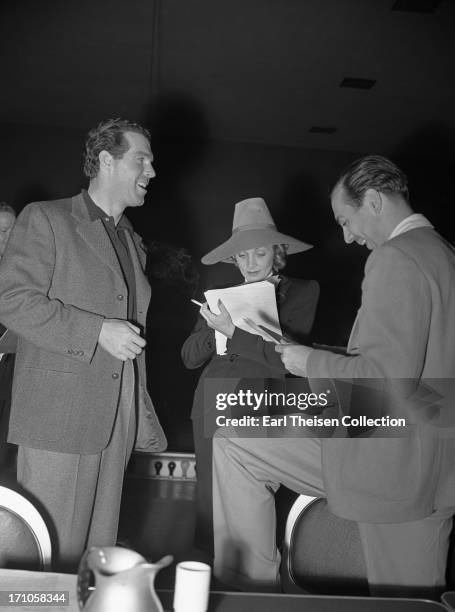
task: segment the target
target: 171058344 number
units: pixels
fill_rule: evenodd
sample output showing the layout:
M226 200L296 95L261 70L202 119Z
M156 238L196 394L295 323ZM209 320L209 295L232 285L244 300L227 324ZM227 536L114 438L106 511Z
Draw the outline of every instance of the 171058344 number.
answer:
M69 591L0 591L0 606L15 606L31 605L36 606L49 606L53 605L58 606L62 606L69 605Z

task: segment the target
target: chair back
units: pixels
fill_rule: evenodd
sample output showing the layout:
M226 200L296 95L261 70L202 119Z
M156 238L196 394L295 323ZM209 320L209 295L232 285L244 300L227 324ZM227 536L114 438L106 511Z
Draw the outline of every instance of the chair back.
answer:
M455 611L455 591L449 591L442 594L441 599L442 602L446 607L449 611Z
M352 595L369 595L364 558L357 523L335 516L329 509L326 500L301 494L296 500L289 513L286 525L281 573L283 591L289 593L302 593Z
M50 571L51 567L51 543L49 533L45 523L40 514L33 504L21 494L5 486L0 486L0 567L8 568Z
M455 592L455 516L453 520L453 525L451 534L449 548L447 565L446 580L447 588Z

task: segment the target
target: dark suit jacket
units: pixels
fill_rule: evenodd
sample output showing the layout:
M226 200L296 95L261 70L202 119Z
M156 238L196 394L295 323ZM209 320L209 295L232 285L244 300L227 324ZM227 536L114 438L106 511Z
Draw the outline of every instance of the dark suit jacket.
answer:
M14 354L4 354L0 361L0 466L1 466L7 435L10 410L11 396L11 391L14 368ZM0 323L0 337L6 330Z
M252 334L236 327L233 337L227 343L227 351L225 355L216 355L214 330L208 327L204 319L199 317L194 330L182 346L182 359L187 368L198 368L210 359L201 376L194 396L192 418L200 416L206 411L214 409L214 403L204 386L205 379L224 379L223 387L213 390L230 392L234 390L239 380L251 379L246 386L251 387L266 379L284 379L286 372L279 355L275 350L273 343L264 341L259 335ZM313 280L291 279L283 277L277 290L278 309L280 322L283 333L290 338L301 343L308 341L315 315L319 294L319 284Z
M2 288L0 296L0 321L19 336L18 341L9 437L10 442L60 452L89 454L101 451L108 443L112 431L122 379L123 362L113 357L98 345L98 337L104 318L127 319L127 288L114 250L100 218L91 222L82 195L71 198L31 204L20 214L10 236L9 243L0 265ZM166 441L146 389L145 358L143 354L137 358L138 379L138 396L143 399L139 411L139 444L144 450L159 451L166 447ZM127 235L136 278L138 322L144 328L150 296L150 287L143 272L146 256L140 237L132 229Z
M2 415L4 406L10 403L11 392L11 388L14 366L14 355L3 354L3 356L0 361L0 416ZM6 332L6 328L0 323L0 337ZM2 354L2 347L0 344L0 354ZM8 410L8 416L9 414L9 408Z

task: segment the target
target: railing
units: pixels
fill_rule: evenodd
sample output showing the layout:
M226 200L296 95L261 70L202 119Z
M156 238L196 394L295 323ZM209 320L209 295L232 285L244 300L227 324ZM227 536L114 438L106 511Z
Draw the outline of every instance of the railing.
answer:
M130 464L128 471L131 475L139 477L161 480L186 481L197 481L196 471L195 458L194 453L166 452L153 454L149 453L134 452Z

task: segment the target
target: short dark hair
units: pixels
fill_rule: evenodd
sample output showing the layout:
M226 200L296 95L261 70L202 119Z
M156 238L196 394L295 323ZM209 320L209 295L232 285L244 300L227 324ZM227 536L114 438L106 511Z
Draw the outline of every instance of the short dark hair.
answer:
M369 155L352 162L339 177L332 191L339 186L343 187L346 194L355 208L359 208L362 204L363 198L366 191L371 188L383 193L398 193L409 203L408 181L406 175L391 161L385 157L378 155Z
M10 213L16 216L16 212L15 212L14 208L5 202L0 202L0 213Z
M129 145L127 141L124 137L125 132L133 132L141 134L150 142L150 134L148 130L137 123L120 118L110 119L101 122L88 133L87 139L85 145L83 170L85 175L89 178L94 178L99 172L99 153L104 150L109 152L116 159L123 157L124 153L129 149Z

